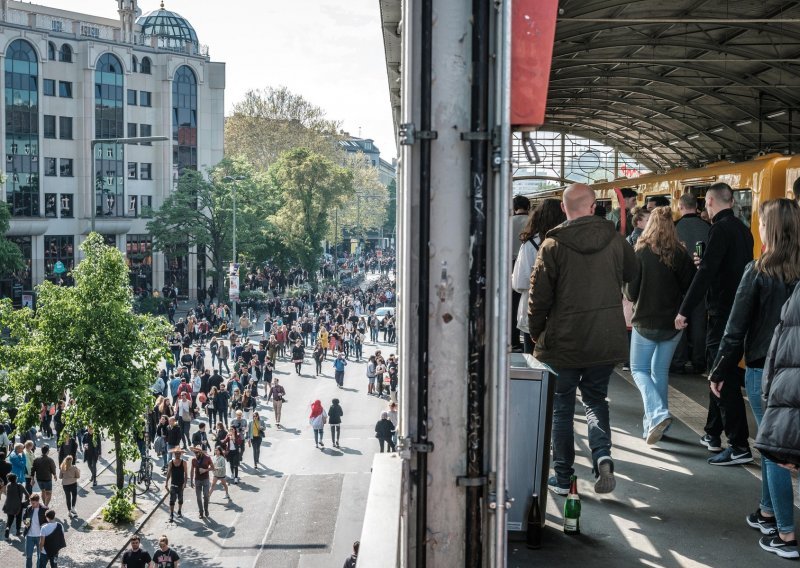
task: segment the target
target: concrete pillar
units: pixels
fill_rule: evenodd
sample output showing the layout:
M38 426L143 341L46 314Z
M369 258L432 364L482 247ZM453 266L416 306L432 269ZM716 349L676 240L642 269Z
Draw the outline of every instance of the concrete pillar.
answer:
M431 145L431 197L428 203L419 203L419 144L402 147L398 201L400 257L399 310L402 332L400 347L403 387L402 434L407 437L404 455L409 459L405 510L401 539L409 547L402 551L403 565L416 566L416 546L426 546L426 566L464 566L465 490L457 485L457 478L466 474L467 347L468 327L469 221L470 215L469 144L461 140L461 134L470 130L471 3L460 0L436 0L433 4L432 107L432 128L439 136ZM417 342L417 307L424 302L429 306L428 376L429 380L427 416L428 435L435 448L428 455L427 478L418 480L428 486L426 542L417 542L415 538L416 512L419 506L414 480L418 475L418 452L407 449L407 444L416 440L419 409L417 402L418 356L425 349ZM404 4L403 122L412 122L419 128L419 74L421 21L420 0L407 0ZM420 297L418 276L420 244L417 229L421 207L430 207L431 223L430 244L425 250L430 268L429 289Z

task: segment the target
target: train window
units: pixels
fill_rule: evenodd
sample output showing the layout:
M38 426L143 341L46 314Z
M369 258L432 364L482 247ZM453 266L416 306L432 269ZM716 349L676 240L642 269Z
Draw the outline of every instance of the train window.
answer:
M745 225L749 227L751 226L752 211L752 190L748 189L735 189L733 192L733 198L734 202L733 209L734 213Z

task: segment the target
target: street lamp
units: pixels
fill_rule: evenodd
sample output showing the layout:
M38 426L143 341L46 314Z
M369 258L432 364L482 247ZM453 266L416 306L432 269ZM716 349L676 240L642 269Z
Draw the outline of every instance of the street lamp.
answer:
M95 147L100 144L119 144L123 145L130 144L142 144L154 142L168 141L170 139L165 136L152 136L148 137L111 138L104 138L92 139L90 145L90 153L92 157L92 162L94 165L95 157ZM96 204L96 195L97 189L94 185L95 174L92 178L91 203L91 215L90 220L91 232L95 232Z
M233 258L233 262L235 269L237 264L236 229L236 192L237 182L244 180L246 176L227 176L222 179L224 181L232 184L232 206L233 211L232 222L232 238ZM237 301L232 299L232 327L234 331L236 329Z

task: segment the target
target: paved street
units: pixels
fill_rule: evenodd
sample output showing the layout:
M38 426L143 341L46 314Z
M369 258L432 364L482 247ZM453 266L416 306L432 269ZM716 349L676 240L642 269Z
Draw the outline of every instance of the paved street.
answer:
M350 361L345 374L344 389L336 388L330 355L323 366L323 374L315 378L313 360L308 354L300 377L296 375L292 361L279 359L275 374L287 391L280 431L274 427L272 405L259 401L259 412L267 419L268 427L261 453L262 468L253 469L252 449L247 448L240 472L241 484L230 486L231 501L226 500L223 491L213 493L209 519L200 521L193 488L186 486L184 518L171 525L166 502L161 504L141 529L144 547L152 551L159 536L166 533L188 567L243 567L258 566L307 568L339 565L349 553L353 541L359 538L369 484L372 458L378 447L374 434L374 426L388 402L366 394L366 361ZM67 529L68 548L62 552L60 566L102 567L107 565L127 539L127 533L86 529L84 520L94 515L113 491L114 469L110 467L100 475L100 485L94 489L88 486L89 472L81 462L83 487L79 493L78 509L81 519L68 520L60 486L56 487L52 504ZM316 399L321 400L326 412L333 398L339 398L344 411L340 449L332 448L327 425L324 450L315 448L312 430L308 423L309 406ZM12 537L10 544L0 540L3 568L23 567L22 543ZM152 503L163 496L163 478L156 467L157 493L144 497L144 511L152 510ZM395 345L365 343L363 352L367 357L378 348L386 355L395 351ZM260 335L250 339L257 343Z

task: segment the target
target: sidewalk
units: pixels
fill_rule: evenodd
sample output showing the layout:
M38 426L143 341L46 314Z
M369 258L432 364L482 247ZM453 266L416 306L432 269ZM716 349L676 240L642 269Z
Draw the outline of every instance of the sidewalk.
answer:
M705 462L711 454L698 442L706 414L699 412L704 391L695 389L688 395L671 388L670 403L675 419L668 434L657 446L648 446L641 437L642 404L639 392L628 379L614 373L609 390L617 488L612 494L603 497L594 494L585 419L580 402L576 408L576 470L582 502L581 535L569 537L562 532L562 509L565 499L549 492L543 543L541 550L528 550L523 542L509 542L508 563L509 567L553 566L565 563L587 567L604 566L645 566L669 568L736 566L765 566L782 560L761 550L758 544L760 533L744 524L746 515L757 508L760 495L759 469L753 466L714 467Z

